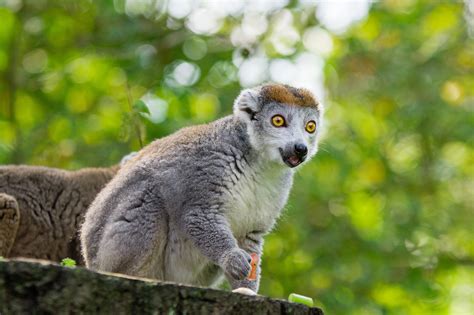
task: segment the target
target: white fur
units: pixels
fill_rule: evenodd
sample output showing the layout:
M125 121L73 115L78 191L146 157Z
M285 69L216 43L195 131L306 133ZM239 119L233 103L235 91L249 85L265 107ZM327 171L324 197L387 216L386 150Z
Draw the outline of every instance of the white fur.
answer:
M164 280L172 281L180 283L198 283L198 278L204 268L208 266L210 262L192 242L191 240L183 240L182 236L178 236L177 231L170 233L170 238L167 243L174 244L174 249L167 248L164 267L165 267L164 276ZM213 283L200 283L202 286L209 286ZM172 239L176 237L176 242Z
M247 113L243 109L248 108L254 111L258 110L257 109L258 103L258 95L260 92L260 88L255 88L253 89L247 89L242 91L239 95L234 102L233 108L233 112L235 116L244 121L249 121L249 117Z
M254 231L269 232L273 226L288 198L291 187L291 177L285 177L285 172L292 171L275 163L270 166L264 166L254 169L247 168L244 175L234 187L230 202L226 214L228 220L231 226L231 230L236 237L243 237L248 233Z

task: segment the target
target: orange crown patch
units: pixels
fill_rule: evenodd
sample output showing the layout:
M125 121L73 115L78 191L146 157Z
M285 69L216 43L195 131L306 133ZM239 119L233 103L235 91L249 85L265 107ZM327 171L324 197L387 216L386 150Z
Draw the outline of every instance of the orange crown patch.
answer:
M306 89L302 88L295 88L287 85L277 84L270 84L262 86L261 91L261 95L265 101L270 101L292 105L304 107L312 107L318 109L319 103L314 97L311 92Z

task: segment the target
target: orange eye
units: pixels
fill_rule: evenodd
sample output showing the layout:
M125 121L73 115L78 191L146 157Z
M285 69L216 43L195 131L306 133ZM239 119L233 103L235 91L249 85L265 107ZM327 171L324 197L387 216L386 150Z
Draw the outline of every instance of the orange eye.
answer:
M308 133L314 133L314 132L316 129L316 122L314 121L309 121L306 125L306 127L305 128Z
M271 121L273 125L273 126L277 127L281 127L285 125L285 120L283 116L279 115L276 115L272 117Z

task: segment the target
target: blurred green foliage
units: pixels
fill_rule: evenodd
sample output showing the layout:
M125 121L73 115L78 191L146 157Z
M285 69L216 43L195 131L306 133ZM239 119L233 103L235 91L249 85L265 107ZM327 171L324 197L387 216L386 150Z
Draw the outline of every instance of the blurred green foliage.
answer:
M322 61L327 113L326 135L316 158L297 174L290 202L275 231L266 239L261 294L286 298L291 291L310 296L330 314L470 314L474 313L473 156L474 51L471 9L461 2L385 1L372 4L368 15L343 32L327 31L317 18L319 9L305 1L277 1L277 6L255 16L246 11L220 16L218 25L201 10L190 14L183 2L170 0L168 12L161 1L40 1L2 0L0 9L0 163L22 163L74 169L87 166L110 165L141 145L185 126L209 121L230 113L233 101L242 87L268 79L288 81L285 72L269 75L257 71L250 79L244 76L253 69L244 60L272 62L288 66L309 51ZM295 76L304 78L318 70L311 63ZM250 27L253 38L237 36Z

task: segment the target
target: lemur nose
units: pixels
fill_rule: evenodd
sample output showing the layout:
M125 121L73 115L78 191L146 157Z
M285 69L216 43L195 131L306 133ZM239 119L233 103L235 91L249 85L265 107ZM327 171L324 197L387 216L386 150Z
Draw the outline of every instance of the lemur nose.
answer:
M296 154L301 157L301 156L305 156L307 154L308 150L306 146L306 145L299 143L297 144L295 144L295 148L294 149Z

